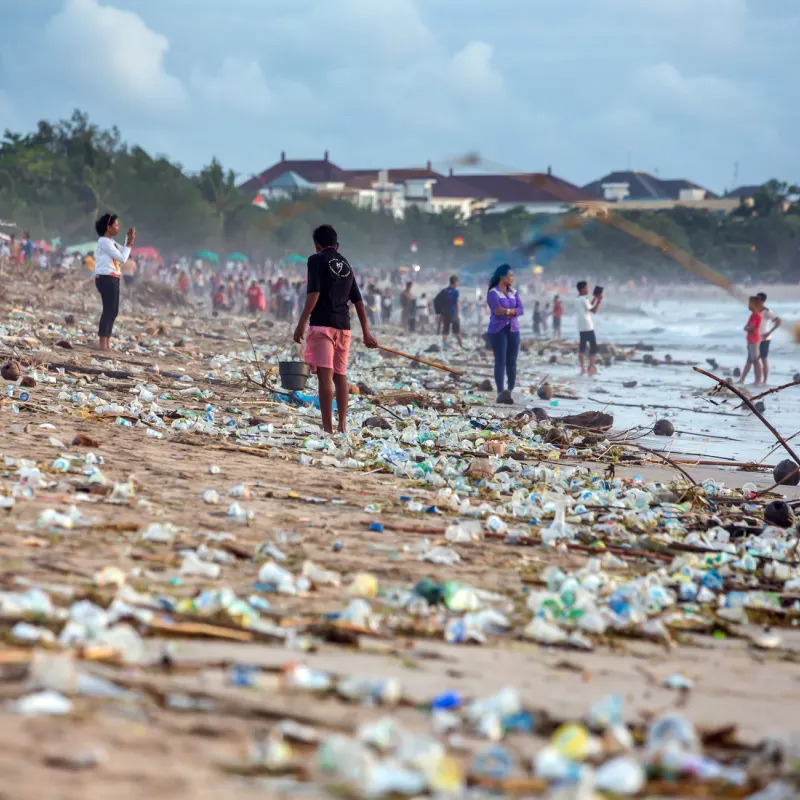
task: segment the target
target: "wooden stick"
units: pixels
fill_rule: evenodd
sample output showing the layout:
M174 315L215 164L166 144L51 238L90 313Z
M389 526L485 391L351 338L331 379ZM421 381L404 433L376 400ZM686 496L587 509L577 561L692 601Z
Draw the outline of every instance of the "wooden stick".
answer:
M781 444L793 460L800 466L800 459L782 436L769 421L765 418L763 414L756 409L752 401L741 391L728 381L718 377L698 367L693 367L693 370L710 378L731 391L742 400L745 405L756 415Z
M752 397L751 400L755 401L766 396L782 391L784 389L800 385L800 381L793 381L782 385L765 391Z
M638 449L655 456L661 459L678 471L689 481L692 486L698 486L697 482L693 479L691 475L676 462L662 453L634 443L627 443L623 446L631 447Z
M462 376L463 372L454 369L438 362L428 360L387 347L378 344L377 349L398 356L453 374L458 376Z

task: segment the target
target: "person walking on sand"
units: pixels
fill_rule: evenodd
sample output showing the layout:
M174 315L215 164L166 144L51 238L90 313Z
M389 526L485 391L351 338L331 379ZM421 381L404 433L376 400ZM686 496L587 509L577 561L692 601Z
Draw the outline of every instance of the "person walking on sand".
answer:
M400 294L401 328L404 330L408 329L409 312L412 293L413 282L410 281L405 284L405 290Z
M557 293L554 297L552 308L552 325L553 337L556 341L561 339L561 324L564 308L559 296Z
M451 275L449 279L448 285L440 294L437 298L441 297L440 304L442 323L442 345L444 349L447 345L447 340L451 330L460 345L463 349L463 343L460 331L460 310L458 285L459 281L457 275Z
M388 285L384 290L381 299L381 303L382 323L387 326L391 320L393 301L391 288Z
M597 311L600 304L600 296L596 295L590 299L588 295L588 285L586 281L579 281L576 286L578 292L577 305L577 316L579 335L579 361L582 375L594 375L598 372L596 366L597 346L593 316ZM589 355L589 365L587 370L585 358L588 349Z
M486 299L490 310L490 316L487 335L494 354L494 376L498 394L496 403L509 404L514 402L512 395L516 381L517 361L520 345L520 331L518 319L524 314L521 295L512 288L514 277L510 265L504 264L497 268L491 279Z
M534 304L532 324L533 324L533 333L537 338L541 336L542 318L541 306L539 301L535 301Z
M751 366L754 372L756 387L762 383L762 370L760 358L760 333L763 319L761 311L765 305L758 296L751 296L749 300L748 307L751 313L744 328L746 334L747 360L740 379L740 383L744 384Z
M319 384L319 397L323 428L329 434L333 433L333 402L335 390L338 414L338 433L345 433L349 393L347 370L351 333L349 303L353 304L361 326L365 347L377 348L377 341L370 331L366 309L350 263L339 251L338 237L334 227L326 224L314 229L313 238L316 252L309 257L307 264L308 273L305 304L293 336L295 342L302 343L308 329L305 358L317 375Z
M116 215L105 213L96 221L95 228L99 238L95 250L95 285L101 297L102 307L98 330L100 350L109 350L114 324L119 311L119 297L121 273L121 265L127 261L135 241L135 228L130 228L127 233L125 246L120 248L114 240L120 229L119 219Z
M762 372L762 383L767 385L769 377L769 358L768 360L772 334L781 326L782 322L781 318L771 311L765 304L768 296L762 292L757 295L762 304L762 324L761 324L759 349Z

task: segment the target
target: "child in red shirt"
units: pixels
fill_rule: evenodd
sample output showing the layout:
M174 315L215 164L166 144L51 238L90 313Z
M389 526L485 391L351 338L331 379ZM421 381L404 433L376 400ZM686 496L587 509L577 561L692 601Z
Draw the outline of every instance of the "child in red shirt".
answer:
M744 383L751 366L753 367L755 378L755 385L760 385L762 381L762 371L760 359L760 332L762 321L763 302L757 296L749 297L748 308L752 311L745 327L747 348L747 361L742 372L741 383Z
M265 306L263 293L260 287L254 279L247 291L248 305L248 309L251 314L255 314L262 310L264 304Z

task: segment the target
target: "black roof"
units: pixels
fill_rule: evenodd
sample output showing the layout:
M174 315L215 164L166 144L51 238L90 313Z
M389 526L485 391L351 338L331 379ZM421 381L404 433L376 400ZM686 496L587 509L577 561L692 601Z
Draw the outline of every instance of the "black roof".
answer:
M691 181L684 179L662 179L642 171L625 170L613 172L584 186L584 190L596 197L603 198L604 194L603 184L612 183L627 183L629 188L628 200L679 200L681 190L694 189L700 189L705 191L707 200L718 197L713 192Z

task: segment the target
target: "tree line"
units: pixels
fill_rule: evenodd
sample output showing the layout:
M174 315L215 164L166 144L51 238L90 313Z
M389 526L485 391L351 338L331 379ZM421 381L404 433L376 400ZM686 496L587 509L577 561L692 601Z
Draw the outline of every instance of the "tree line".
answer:
M93 238L93 221L106 210L120 215L124 226L136 226L140 244L153 245L166 257L209 249L222 254L239 250L256 260L309 250L310 229L322 221L333 223L353 261L389 268L416 262L448 272L518 246L532 228L544 222L520 209L497 214L478 214L464 220L454 213L428 214L411 208L402 220L356 207L344 200L321 196L270 204L268 211L257 207L238 189L234 172L215 159L194 175L168 159L124 142L117 127L106 131L91 123L87 115L76 110L70 118L53 123L41 120L33 133L6 132L0 144L0 219L11 220L38 240L59 237L65 246ZM657 212L624 212L626 216L733 278L751 276L763 280L800 280L800 205L797 201L798 187L773 179L756 191L753 200L726 217L684 206ZM592 222L567 235L565 247L546 269L560 274L587 273L621 278L647 275L657 279L686 280L680 268L650 247L609 226ZM464 245L453 246L457 236Z

